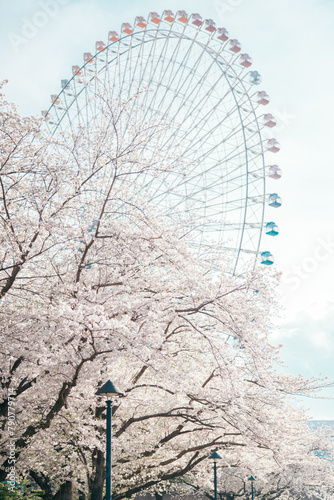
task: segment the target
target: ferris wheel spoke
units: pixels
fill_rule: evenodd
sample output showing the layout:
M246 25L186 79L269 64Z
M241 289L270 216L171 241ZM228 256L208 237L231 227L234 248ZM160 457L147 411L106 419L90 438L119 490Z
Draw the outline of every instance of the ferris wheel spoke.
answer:
M229 162L234 158L239 158L239 153L235 154L233 151L232 153L234 153L229 156L224 158L224 160L220 160L215 164L211 166L211 169L207 169L206 172L210 173L210 170L215 169L215 167L221 167L223 163L225 163ZM201 172L195 172L195 174L191 177L189 177L181 181L178 182L180 186L189 184L191 182L195 182L197 178L202 178L200 177L204 174ZM152 178L149 178L147 183L144 187L144 190L148 188L152 182L154 182ZM156 188L157 193L161 188L160 186ZM205 157L199 159L203 161L206 158ZM238 150L238 145L237 148Z
M189 96L192 95L193 97L192 101L190 101L190 105L188 105L188 113L184 117L185 121L188 117L189 113L193 111L195 102L196 102L195 109L198 109L199 114L201 110L201 106L205 106L205 102L210 96L216 88L216 87L221 80L221 74L219 71L218 77L215 82L211 82L210 91L205 93L199 101L198 99L197 90L202 84L209 73L209 72L218 62L213 58L210 65L206 71L197 82L189 94L185 94L185 101L181 102L181 106L185 105L187 100L189 100ZM225 96L221 97L219 102L222 102L227 95L231 89L229 89ZM198 60L198 64L201 60L201 59L205 52L203 52ZM192 69L191 73L194 74L196 67ZM214 112L213 108L210 112ZM175 116L171 118L175 120Z
M240 153L239 152L235 153L236 149L238 152L239 146L236 146L236 148L230 152L230 156L225 156L224 159L217 162L209 167L206 168L206 172L208 173L218 167L221 167L223 163L231 162L234 158L239 158ZM194 175L190 177L188 176L185 180L179 181L178 181L180 186L189 184L191 182L195 182L197 178L200 178L203 174L200 172L195 172L195 175ZM152 178L148 178L147 184L143 187L147 189L152 182ZM198 159L202 162L205 160L207 155L210 154L210 150L207 154L200 158ZM157 186L156 191L160 191L158 190L162 188ZM241 167L236 167L239 168Z
M172 89L174 83L177 78L182 82L182 93L185 98L188 94L189 88L192 82L192 79L196 76L196 72L201 62L204 57L204 52L201 53L195 62L191 65L191 70L189 72L188 61L191 56L196 39L186 41L190 42L187 50L184 55L183 59L179 63L178 67L172 78L165 84L167 90ZM172 116L169 115L169 111L173 108L174 102L177 94L174 90L173 96L165 110L165 114L161 116L163 121L167 116L172 122L175 118L177 112ZM162 100L157 107L159 109L165 97L164 95ZM182 99L178 106L181 108L183 107L183 102ZM152 107L156 104L153 100ZM206 77L202 77L203 80ZM196 90L194 87L194 93ZM187 73L185 76L185 71Z
M162 55L160 52L160 59L157 61L152 57L147 58L147 66L150 61L150 70L145 74L146 80L146 84L148 91L144 97L143 101L141 106L146 112L143 117L144 122L148 113L147 112L151 108L147 106L148 94L152 85L153 79L158 65L157 62L164 62L163 52ZM161 64L161 72L163 71L160 82L165 82L165 86L168 87L168 83L164 81L166 80L166 74L169 79L173 73L175 66L178 54L181 48L181 42L182 38L178 37L178 42L174 48L174 58L167 58L167 63L164 69L164 64ZM155 48L163 39L166 52L167 52L171 39L170 33L162 39L159 38L157 30L155 39L156 43ZM143 74L141 80L137 83L142 84L144 79L144 75Z
M203 56L203 52L198 59L196 63L188 73L185 80L182 81L182 89L183 99L178 104L177 110L172 116L168 114L171 108L173 107L175 100L179 98L180 94L176 89L172 92L170 84L164 86L171 91L173 95L168 106L165 110L163 115L161 116L161 120L168 120L172 122L177 119L178 110L184 108L186 103L189 99L189 95L195 96L187 111L185 116L182 117L184 122L189 117L189 113L193 110L192 106L191 106L196 98L197 89L205 79L207 74L212 67L214 63L211 64L207 71L203 76L198 79L193 88L191 93L189 94L189 89L191 84L196 76L196 69L199 65ZM164 95L157 108L160 109L164 99L165 99L165 95ZM212 85L211 93L218 82L218 80ZM192 44L186 55L190 56L190 51L193 46ZM188 88L184 88L184 85L187 80L188 84ZM209 95L210 94L206 94L205 99L208 99Z
M167 93L178 76L179 82L183 74L187 59L191 50L192 45L194 41L191 42L190 47L188 47L183 56L179 61L178 57L181 51L183 38L181 37L170 37L166 39L165 43L168 43L170 46L171 40L177 39L176 47L174 47L174 54L173 58L169 58L166 65L162 76L160 82L163 82L163 85ZM154 102L159 92L156 92L151 100L149 108L146 106L148 97L148 95L146 95L141 107L146 108L146 112L144 116L144 121L147 115L148 110L153 108ZM155 73L155 65L152 64L151 69L150 77L148 83L149 89L154 81ZM162 97L158 106L158 110L160 108L162 103L166 97L166 93L161 93ZM169 107L173 105L173 100L169 103ZM163 116L161 116L161 120L164 120Z
M205 107L206 101L211 97L207 93L202 99L202 101L196 106L198 110L197 114L193 120L193 126L187 130L185 134L180 138L180 142L186 140L188 136L196 132L196 135L199 136L202 130L206 125L206 121L208 121L209 121L216 111L215 109L211 109L206 117L205 121L202 119L202 125L199 129L198 124L198 119L201 115L201 107ZM226 112L225 118L219 121L216 126L217 127L224 124L224 122L230 120L231 115L237 111L237 105L231 109L227 114ZM217 105L218 106L227 99L231 92L231 89L229 89L218 102ZM192 100L188 109L191 110L194 104L194 100ZM189 111L185 118L185 120L191 116ZM218 78L214 85L218 83L219 79Z
M170 88L170 80L172 73L177 74L181 66L178 64L177 59L165 58L160 57L161 72L160 77L157 81L159 82L160 88L164 87L167 91L164 93L159 93L159 96L163 95L160 103L156 105L158 110L165 98L166 94ZM154 109L155 103L158 96L158 92L154 92L153 96L150 102L150 107L147 106L147 99L143 103L141 108L145 110L144 119L145 120L148 114L149 110ZM155 81L156 77L155 70L155 66L153 63L151 66L151 70L148 82L148 88L151 88L152 84L156 85ZM165 41L166 51L171 42L171 37L167 37ZM180 36L177 46L176 56L177 54L178 56L181 45L181 38ZM177 70L174 69L177 64ZM163 64L166 60L167 64ZM163 117L160 118L163 120Z
M141 91L141 88L149 72L150 75L153 70L153 65L152 63L155 59L156 43L157 43L159 31L157 30L150 30L144 32L143 37L143 42L139 46L139 52L137 55L137 65L139 63L140 70L139 75L132 78L131 82L137 86L135 90L136 92ZM132 108L133 113L135 109L136 103L133 103ZM150 49L148 54L145 53L145 48L146 50L148 46ZM151 35L149 39L145 41L145 37L149 34ZM143 66L142 61L145 57L146 61L145 66ZM145 93L149 93L149 87L146 82L147 89ZM146 117L141 117L142 121L144 121ZM153 35L150 33L155 33ZM128 114L131 116L131 113Z

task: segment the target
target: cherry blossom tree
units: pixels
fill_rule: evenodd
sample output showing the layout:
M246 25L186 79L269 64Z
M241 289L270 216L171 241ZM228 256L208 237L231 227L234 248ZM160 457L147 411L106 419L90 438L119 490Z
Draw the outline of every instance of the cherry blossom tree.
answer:
M124 394L113 403L113 499L129 498L141 492L190 484L197 495L211 490L211 466L207 457L219 449L225 468L259 476L264 486L289 470L293 479L300 464L318 471L311 483L321 485L328 473L327 464L314 454L315 436L308 427L306 416L291 404L292 396L316 394L320 382L278 373L279 349L269 343L277 276L256 270L234 278L224 268L223 261L216 262L210 272L186 241L191 221L176 225L145 199L144 181L172 170L185 176L192 168L173 155L159 154L159 134L166 126L132 120L129 102L108 103L102 122L88 131L83 128L50 136L33 117L23 119L2 95L1 130L1 223L0 256L2 375L2 481L8 473L12 458L9 445L14 439L16 472L33 479L50 499L56 495L70 499L73 486L95 500L102 499L104 474L105 404L95 393L99 385L111 378ZM15 431L8 432L7 417L13 408L10 394L15 394Z

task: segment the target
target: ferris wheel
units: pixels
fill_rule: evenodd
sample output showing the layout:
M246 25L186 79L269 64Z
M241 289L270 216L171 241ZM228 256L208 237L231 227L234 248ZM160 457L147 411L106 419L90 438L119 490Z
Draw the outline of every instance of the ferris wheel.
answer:
M252 58L242 51L239 41L230 37L225 28L218 28L211 19L203 20L199 14L188 15L185 11L172 12L167 10L160 15L152 11L147 18L137 17L133 24L123 23L120 32L110 31L107 42L96 41L95 54L85 52L83 65L73 65L71 79L62 80L60 92L51 96L52 106L43 113L50 132L72 130L78 126L91 127L99 120L100 106L93 106L90 82L102 82L111 99L127 99L143 88L148 90L132 102L131 113L155 122L172 122L175 126L165 129L159 140L160 148L166 155L172 151L192 166L187 176L167 172L158 178L147 176L144 184L138 182L138 190L144 191L148 202L158 207L160 212L177 223L188 213L194 223L189 232L192 246L198 257L208 262L213 255L222 253L228 257L231 272L238 274L260 262L269 265L273 263L273 257L269 251L261 251L262 235L277 236L278 228L274 222L265 220L265 205L275 208L281 206L281 198L274 192L267 193L265 184L281 177L281 169L275 164L266 164L264 155L274 155L280 148L278 142L267 133L276 123L272 115L264 110L270 98L259 86L262 76L252 69ZM136 189L136 176L132 181Z

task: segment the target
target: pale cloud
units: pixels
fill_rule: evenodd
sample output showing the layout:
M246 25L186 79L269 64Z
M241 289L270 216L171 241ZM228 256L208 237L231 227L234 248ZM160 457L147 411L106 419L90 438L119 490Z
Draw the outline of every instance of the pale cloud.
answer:
M316 307L314 312L312 309L308 312L301 312L295 317L293 321L286 322L282 321L280 328L274 332L273 337L275 343L282 343L283 347L282 351L284 358L288 365L295 372L301 365L308 367L308 371L307 376L329 375L334 379L332 369L332 362L334 351L334 303L328 303L322 308L323 316L320 316L321 309Z
M327 383L334 381L333 365L334 347L334 302L322 304L322 306L316 304L308 310L310 312L303 311L296 315L293 321L286 322L282 321L281 328L272 333L272 341L276 344L283 344L281 351L281 355L286 365L284 371L297 375L301 374L307 378L315 377L318 378L328 377ZM334 414L334 388L330 387L321 392L322 397L329 398L324 400L314 399L302 399L300 403L303 407L308 409L313 418L326 419L332 419Z

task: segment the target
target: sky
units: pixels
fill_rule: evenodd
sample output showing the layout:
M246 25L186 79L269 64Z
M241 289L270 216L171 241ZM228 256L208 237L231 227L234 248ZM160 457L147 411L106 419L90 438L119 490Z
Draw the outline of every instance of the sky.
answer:
M277 191L283 201L282 207L276 210L274 219L280 229L280 234L268 242L265 249L274 253L277 271L282 272L282 283L279 292L282 311L272 335L273 342L283 344L282 356L289 372L307 377L326 377L334 381L334 229L334 173L333 148L334 92L333 88L334 0L171 0L122 0L10 0L0 0L0 15L1 79L9 80L6 90L8 99L16 103L23 114L39 116L41 110L49 108L51 95L59 92L61 79L70 78L72 65L83 63L83 52L94 52L96 39L106 41L109 30L119 31L123 21L132 23L138 14L146 17L151 10L161 13L167 8L175 12L183 9L189 14L197 12L204 18L213 19L219 27L226 27L232 38L236 38L241 42L243 50L253 57L253 65L262 75L262 88L272 97L268 110L279 120L274 134L281 144L281 150L274 158L284 172L277 184ZM314 401L309 399L302 404L309 409L311 418L334 420L334 400L328 399ZM334 398L334 387L325 391L325 396Z

